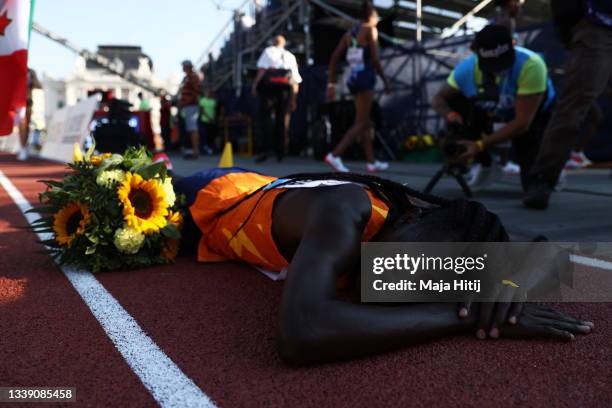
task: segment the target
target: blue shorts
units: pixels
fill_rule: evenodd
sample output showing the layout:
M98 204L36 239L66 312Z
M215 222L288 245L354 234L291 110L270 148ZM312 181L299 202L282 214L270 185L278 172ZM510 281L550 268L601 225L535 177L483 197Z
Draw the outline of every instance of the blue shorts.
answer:
M372 91L375 87L376 83L376 75L375 71L371 68L366 68L358 72L353 72L347 81L347 85L352 95L368 91Z
M181 108L181 112L183 119L184 117L186 131L190 133L193 132L198 131L199 109L199 105L188 105Z

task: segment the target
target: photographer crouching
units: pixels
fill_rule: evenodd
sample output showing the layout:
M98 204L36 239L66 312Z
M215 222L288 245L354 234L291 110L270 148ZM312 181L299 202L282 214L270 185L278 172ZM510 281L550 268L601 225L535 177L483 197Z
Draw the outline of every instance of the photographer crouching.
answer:
M555 90L549 77L546 63L538 54L523 47L514 46L513 38L508 28L498 25L489 25L476 35L471 47L475 54L458 64L432 102L433 108L451 124L464 126L469 129L475 129L473 136L457 142L464 147L454 160L458 162L466 163L472 160L483 166L483 176L479 184L485 183L487 177L492 176L494 163L487 151L491 147L506 141L511 141L516 158L521 168L521 183L525 190L529 171L536 159L544 130L548 122L555 97ZM471 185L475 190L479 185Z

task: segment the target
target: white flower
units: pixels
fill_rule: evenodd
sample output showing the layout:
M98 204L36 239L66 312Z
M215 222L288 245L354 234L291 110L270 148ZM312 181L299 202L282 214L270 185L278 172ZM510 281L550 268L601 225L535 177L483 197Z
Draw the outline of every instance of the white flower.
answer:
M120 252L128 254L135 254L139 251L142 246L146 237L141 233L134 229L129 227L126 227L115 230L114 239L113 241L116 247Z
M175 204L176 198L172 183L172 179L170 177L166 177L163 183L162 182L162 187L166 196L166 200L168 204L169 207L171 207Z
M103 171L97 176L96 181L97 184L103 187L111 187L115 183L122 183L125 179L125 172L117 169L118 170L111 170Z

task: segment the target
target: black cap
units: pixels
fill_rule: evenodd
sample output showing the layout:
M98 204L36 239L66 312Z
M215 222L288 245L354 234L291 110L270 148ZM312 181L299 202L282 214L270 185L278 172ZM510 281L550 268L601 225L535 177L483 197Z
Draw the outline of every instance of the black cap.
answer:
M509 29L501 25L488 25L477 34L471 47L478 56L479 66L484 72L500 72L505 70L511 68L515 60L515 53L513 39Z

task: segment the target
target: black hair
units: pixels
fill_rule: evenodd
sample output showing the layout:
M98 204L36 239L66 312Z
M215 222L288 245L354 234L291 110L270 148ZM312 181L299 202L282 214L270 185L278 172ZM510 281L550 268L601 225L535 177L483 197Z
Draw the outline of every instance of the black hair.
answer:
M495 2L495 6L503 8L505 7L513 1L514 0L496 0Z
M333 180L357 183L368 188L389 206L389 214L386 223L391 224L407 217L415 207L412 198L434 207L425 212L430 213L438 209L444 209L457 234L455 240L466 242L504 242L509 240L508 236L498 217L488 211L481 203L465 200L452 200L428 194L423 193L396 182L371 175L348 173L302 173L281 178L274 188L276 188L302 181L312 181ZM217 213L215 217L220 217L264 190L241 226L246 225L252 214L265 194L267 185L254 191L229 207ZM241 227L235 232L234 236L240 231Z
M363 21L365 21L369 19L376 10L371 0L365 0L362 4L360 16Z

